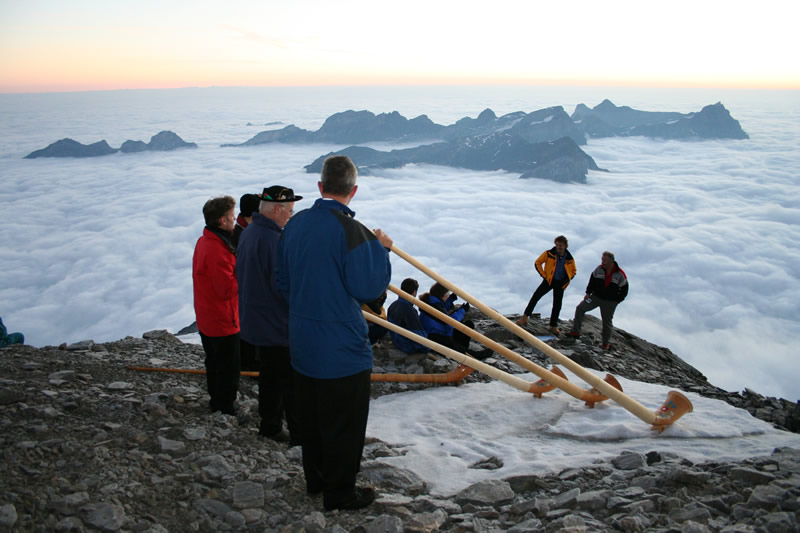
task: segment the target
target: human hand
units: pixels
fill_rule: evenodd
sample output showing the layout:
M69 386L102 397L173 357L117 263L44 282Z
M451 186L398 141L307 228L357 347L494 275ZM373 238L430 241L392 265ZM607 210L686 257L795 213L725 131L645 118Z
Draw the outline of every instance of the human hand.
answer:
M393 245L393 240L380 229L376 229L374 232L380 243L387 249L391 249Z

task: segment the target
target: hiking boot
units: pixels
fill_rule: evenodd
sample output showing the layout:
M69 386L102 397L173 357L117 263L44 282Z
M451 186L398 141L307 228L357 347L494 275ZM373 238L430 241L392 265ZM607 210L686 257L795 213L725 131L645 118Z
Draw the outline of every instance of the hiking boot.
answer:
M555 326L550 326L548 329L551 333L557 336L559 336L561 333L559 328Z
M566 335L574 338L578 338L580 337L580 333L572 331L570 331L566 333Z
M338 509L347 510L356 510L369 506L375 499L375 493L373 489L368 487L356 487L352 495L339 503L333 504L324 503L324 507L326 511L330 511Z
M525 326L528 322L528 317L524 315L523 315L518 319L516 320L516 324L518 324L520 326Z
M611 348L611 347L610 343L605 343L601 345L601 349L606 350L610 350Z

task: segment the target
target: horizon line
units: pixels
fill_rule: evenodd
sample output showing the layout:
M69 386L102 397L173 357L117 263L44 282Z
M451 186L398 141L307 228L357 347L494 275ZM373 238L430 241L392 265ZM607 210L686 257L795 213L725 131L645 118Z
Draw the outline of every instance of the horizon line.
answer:
M782 86L719 84L700 84L696 85L669 83L662 84L650 83L625 83L613 82L579 83L561 82L516 83L512 82L481 83L473 82L443 82L439 83L407 82L319 84L297 83L262 85L258 84L204 85L176 85L129 87L92 87L74 88L64 87L42 88L17 88L0 86L0 95L68 94L75 93L129 91L161 91L191 89L245 88L249 89L284 88L320 88L375 87L540 87L563 87L655 89L696 90L776 91L800 91L800 86Z

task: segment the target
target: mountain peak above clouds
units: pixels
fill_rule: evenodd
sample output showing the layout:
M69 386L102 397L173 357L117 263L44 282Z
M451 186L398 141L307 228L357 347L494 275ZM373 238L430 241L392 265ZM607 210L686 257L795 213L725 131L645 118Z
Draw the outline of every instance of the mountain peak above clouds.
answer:
M141 141L126 140L118 150L109 146L105 140L100 141L89 145L85 145L77 141L68 138L57 141L44 148L30 153L24 158L31 159L42 157L73 157L77 158L102 156L112 154L117 152L132 153L147 151L168 151L180 148L196 148L198 144L191 142L186 142L172 131L162 131L151 137L149 144Z

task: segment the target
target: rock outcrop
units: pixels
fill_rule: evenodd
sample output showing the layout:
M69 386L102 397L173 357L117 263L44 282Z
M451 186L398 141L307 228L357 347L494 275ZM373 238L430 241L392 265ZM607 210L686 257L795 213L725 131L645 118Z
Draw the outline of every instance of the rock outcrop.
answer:
M432 140L444 140L451 141L467 137L485 136L490 134L504 132L517 136L530 143L537 143L557 140L563 137L570 137L577 145L586 145L586 138L582 130L576 126L561 106L557 106L528 113L516 112L499 117L490 109L483 110L477 118L465 117L448 126L433 123L425 114L409 120L396 111L376 115L372 112L347 110L330 116L319 130L313 132L290 125L278 130L263 131L242 144L225 144L221 146L250 146L274 142L293 143L316 143L359 144L369 142L428 142Z
M55 142L42 149L32 152L24 158L31 159L42 157L96 157L116 153L118 150L109 146L107 142L103 140L87 145L85 145L69 138L65 138Z
M596 531L797 531L800 514L800 450L778 448L771 455L735 462L694 463L658 448L646 454L624 452L609 461L547 475L525 475L477 483L447 497L431 496L423 479L384 460L403 452L380 440L366 443L360 483L375 486L380 496L373 505L358 511L322 512L321 498L306 495L299 450L258 436L257 381L244 377L240 388L239 417L208 413L203 375L131 371L128 366L203 368L202 347L183 343L166 331L155 331L103 344L86 341L55 347L9 346L0 353L0 531L134 531L161 533L168 531L381 532ZM774 416L781 401L752 394L738 395L712 387L701 374L669 351L618 329L612 338L613 352L598 349L600 321L587 315L581 340L550 340L562 353L625 377L673 385L741 404L760 418ZM375 348L376 372L446 372L455 364L421 354L406 356L386 342ZM471 316L480 331L542 365L545 357L472 309ZM372 396L434 385L374 382ZM546 322L534 314L526 328L538 335L547 334ZM501 357L491 357L485 362L513 372L522 370ZM497 468L499 458L488 458L474 468ZM489 381L487 376L473 372L466 381Z
M686 114L674 112L650 112L633 109L627 106L618 107L607 99L591 109L582 103L577 106L571 117L575 124L591 137L628 136L641 136L666 139L748 139L749 137L721 103L706 106L699 112Z
M370 175L375 169L397 168L413 163L432 164L474 170L502 170L521 173L521 178L539 178L562 182L572 182L585 183L588 170L605 171L569 137L563 137L554 141L532 143L508 131L482 135L387 152L360 146L353 146L323 155L304 168L310 173L319 173L326 158L335 154L348 155L358 166L360 175Z
M88 145L83 144L68 138L57 141L44 148L30 153L24 158L31 159L42 157L70 157L77 158L94 157L112 154L120 151L124 153L133 153L147 151L168 151L180 148L197 148L197 143L183 141L178 135L170 131L163 131L151 137L150 143L128 140L123 143L119 149L114 149L104 140Z

